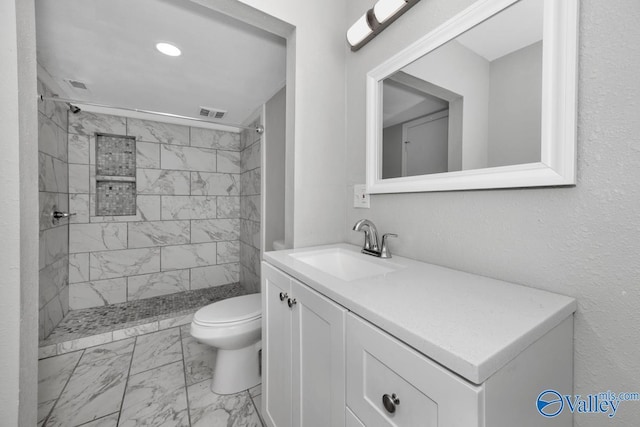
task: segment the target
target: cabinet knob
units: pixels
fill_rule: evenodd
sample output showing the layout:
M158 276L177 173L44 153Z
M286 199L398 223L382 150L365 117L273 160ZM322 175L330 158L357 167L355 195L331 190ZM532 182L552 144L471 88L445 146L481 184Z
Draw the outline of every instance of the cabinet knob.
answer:
M396 405L400 405L400 401L399 399L394 392L391 396L388 394L384 394L382 398L383 405L386 410L390 413L394 413L396 410Z
M295 298L293 299L289 298L288 300L288 304L289 308L292 308L296 303L297 305L297 302Z
M284 301L288 296L286 293L280 292L279 295L280 301Z

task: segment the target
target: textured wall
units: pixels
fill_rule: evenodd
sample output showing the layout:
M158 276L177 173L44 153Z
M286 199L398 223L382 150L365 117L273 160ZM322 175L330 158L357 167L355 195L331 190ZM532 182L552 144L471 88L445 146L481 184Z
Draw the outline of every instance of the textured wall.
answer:
M582 395L602 391L638 391L640 374L638 351L640 343L640 288L637 283L640 272L640 121L638 71L640 67L640 3L635 0L582 0L580 22L578 130L578 182L575 187L387 195L372 196L371 210L348 208L346 230L360 217L372 218L381 232L396 232L401 236L390 243L394 252L404 256L577 297L579 307L575 319L575 392ZM348 186L365 181L365 75L367 71L471 4L472 0L435 0L421 2L360 51L347 57L347 104ZM586 427L637 425L640 414L640 402L625 402L613 420L594 415L575 415L575 426ZM351 23L374 2L367 0L349 1L348 18ZM349 232L348 240L359 245L363 239L360 233Z
M344 240L345 188L345 149L344 145L345 113L345 58L346 48L345 33L348 21L345 16L345 5L352 1L338 0L310 1L285 0L193 0L199 3L210 5L215 8L222 5L231 8L236 7L235 3L242 3L264 12L295 26L295 33L287 41L287 166L287 210L286 239L289 246L301 247ZM290 175L290 162L295 164Z
M38 104L39 195L40 229L39 242L39 336L41 340L46 338L69 310L69 289L68 285L69 247L68 242L69 228L67 220L61 220L57 225L52 223L51 214L55 205L59 211L67 212L69 197L67 141L67 109L64 104L45 101ZM42 81L38 80L39 93L52 97L52 92Z
M32 426L36 424L37 387L38 296L38 169L36 82L34 2L14 1L0 1L0 50L2 57L0 64L0 131L2 137L2 154L0 158L0 191L3 213L0 217L0 234L2 241L0 248L0 271L3 277L0 292L0 374L2 385L0 389L0 419L3 426Z
M263 137L252 129L241 132L242 152L241 150L240 209L240 282L249 292L260 292L261 230L261 214L262 210L261 199L261 165ZM263 118L259 117L252 121L253 125L261 124Z
M83 112L69 115L69 209L77 214L71 221L69 229L69 257L70 309L78 309L141 299L188 290L239 282L240 182L240 134L108 115ZM136 136L137 196L137 214L130 216L95 216L95 132Z

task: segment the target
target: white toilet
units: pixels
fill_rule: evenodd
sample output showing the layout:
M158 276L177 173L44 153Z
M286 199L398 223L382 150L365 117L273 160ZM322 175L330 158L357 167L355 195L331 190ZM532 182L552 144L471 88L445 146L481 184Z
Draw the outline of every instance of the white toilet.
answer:
M261 382L260 373L261 327L261 294L257 293L230 298L213 303L200 309L195 313L190 330L191 335L200 342L217 348L217 355L211 389L216 394L234 394L257 385Z

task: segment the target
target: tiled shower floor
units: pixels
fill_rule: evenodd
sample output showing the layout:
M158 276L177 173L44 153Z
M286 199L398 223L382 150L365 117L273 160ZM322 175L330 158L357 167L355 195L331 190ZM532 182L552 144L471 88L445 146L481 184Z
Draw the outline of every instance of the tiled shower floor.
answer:
M261 386L232 395L217 395L209 390L215 358L215 350L196 341L189 335L189 324L109 343L39 360L38 427L114 427L119 426L206 427L261 427Z
M206 305L224 299L245 294L245 289L238 283L226 285L140 300L100 307L71 311L44 341L40 341L40 358L58 355L143 334L157 331L190 323L194 312Z

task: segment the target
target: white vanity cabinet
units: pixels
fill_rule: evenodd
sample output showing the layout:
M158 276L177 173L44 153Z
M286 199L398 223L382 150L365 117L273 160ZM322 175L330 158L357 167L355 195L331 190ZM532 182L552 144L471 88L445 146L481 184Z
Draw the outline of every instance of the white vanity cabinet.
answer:
M549 388L557 390L572 390L572 352L573 320L571 316L532 345L483 383L476 385L449 371L375 326L350 313L347 317L346 338L346 354L347 368L346 379L347 419L351 418L349 425L379 426L468 427L507 427L572 426L572 415L567 411L554 418L545 419L536 410L536 399L540 392Z
M263 298L263 415L266 423L271 427L330 426L341 427L345 425L344 409L345 395L344 379L345 375L345 336L344 329L347 310L282 272L263 262L262 266Z
M569 297L398 257L386 262L359 254L359 249L345 244L266 253L262 266L263 316L263 416L270 427L561 427L571 427L574 420L569 409L547 419L537 411L537 400L544 390L555 390L565 396L573 393L573 314L576 308L576 301ZM368 270L346 268L344 262L360 265L377 264Z

